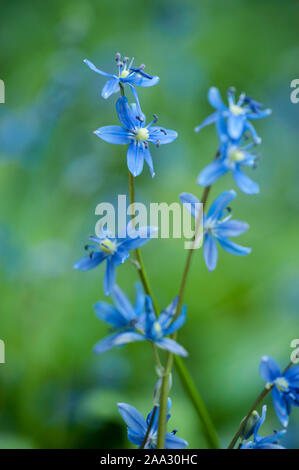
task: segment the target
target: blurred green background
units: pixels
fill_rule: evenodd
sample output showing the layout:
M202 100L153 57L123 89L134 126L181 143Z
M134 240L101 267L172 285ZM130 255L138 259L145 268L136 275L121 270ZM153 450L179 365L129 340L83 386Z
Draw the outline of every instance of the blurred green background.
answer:
M0 337L6 343L6 364L0 364L0 448L116 448L129 446L124 425L115 406L118 401L132 403L145 415L151 408L155 376L150 346L135 344L98 357L93 355L92 346L107 333L107 327L95 318L92 305L102 298L103 268L84 273L73 271L72 263L83 255L83 247L96 222L94 210L99 202L116 200L116 195L127 193L127 172L124 147L110 145L93 136L92 131L103 125L118 124L114 107L116 95L105 101L99 95L105 79L91 72L82 62L87 57L103 70L114 72L114 55L118 51L148 65L146 71L160 76L159 86L139 90L144 112L149 115L157 113L163 126L178 130L179 138L175 143L152 151L156 172L155 180L151 180L147 168L137 180L137 200L172 203L183 190L200 195L195 176L211 159L218 145L213 127L195 135L193 128L212 112L205 96L210 85L218 86L223 94L232 85L274 109L271 117L255 124L263 140L259 167L251 176L260 183L261 193L257 196L238 195L232 206L235 218L250 222L250 231L238 240L254 250L246 259L220 252L218 269L209 275L199 251L194 258L185 300L188 306L188 321L180 335L180 341L190 352L187 364L210 410L223 446L227 444L263 385L257 369L263 354L274 356L283 367L289 360L291 339L299 337L298 312L299 253L298 249L299 205L298 105L290 103L290 81L298 76L298 35L299 1L221 0L96 1L70 0L32 1L6 0L1 3L1 77L6 85L6 103L0 106L0 292L1 302ZM182 240L152 240L143 250L146 266L159 303L163 308L176 295L186 255ZM178 377L174 375L172 416L168 429L176 428L192 449L205 446L198 420L181 387ZM118 284L133 298L136 273L129 263L118 269ZM283 444L298 448L299 409L292 414L289 433ZM228 174L212 189L212 197L225 189L237 188ZM281 426L269 406L269 418L262 429L263 435Z

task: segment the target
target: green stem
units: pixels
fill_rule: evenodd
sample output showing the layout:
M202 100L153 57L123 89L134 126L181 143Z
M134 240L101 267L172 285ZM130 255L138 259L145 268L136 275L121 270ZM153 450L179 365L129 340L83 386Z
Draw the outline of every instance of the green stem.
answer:
M152 298L154 308L157 314L159 314L159 310L157 302L153 294L148 278L145 268L143 260L140 249L136 248L135 251L135 256L138 263L137 269L146 294ZM135 196L135 192L134 177L129 170L129 195L130 203L133 207L132 208L132 215L134 211Z
M166 422L167 410L167 405L169 384L169 376L171 372L173 363L173 353L168 353L166 366L161 389L160 408L158 430L157 448L162 450L165 446ZM194 241L192 246L188 253L180 287L179 294L178 303L174 317L174 321L177 318L181 311L183 303L184 294L193 255L196 247L196 243L201 225L203 206L207 201L211 186L205 188L201 202L202 202L201 210L196 221L194 237ZM202 415L209 416L205 407L204 412L201 406L203 403L198 393L196 391L197 399L197 405L200 405L196 409L198 413L205 431L205 436L209 434L209 446L213 441L213 447L219 448L214 427L210 418L207 420L202 421ZM190 380L185 381L186 389L190 397L193 393L196 390L195 386L190 389ZM179 376L186 378L184 371L180 367L182 363L178 361L175 363L179 365ZM171 337L175 341L177 337L177 331ZM190 376L187 378L191 379ZM217 151L216 158L218 153Z
M258 406L266 396L272 389L274 385L272 385L268 387L265 387L253 404L246 416L242 421L236 433L233 438L228 447L228 449L233 449L235 446L240 436L242 431L246 425L246 424L252 413ZM283 374L293 365L293 362L290 362L286 368L284 369Z

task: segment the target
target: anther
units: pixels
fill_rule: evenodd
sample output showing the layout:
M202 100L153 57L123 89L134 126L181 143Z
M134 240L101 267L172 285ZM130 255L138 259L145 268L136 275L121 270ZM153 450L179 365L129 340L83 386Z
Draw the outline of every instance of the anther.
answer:
M173 435L175 435L178 431L178 429L174 429L171 433Z
M128 58L127 56L123 58L123 62L126 63L129 61L129 56Z
M156 142L156 146L159 147L160 145L160 140L157 140Z
M232 211L231 207L228 206L227 209L227 210L230 214Z
M87 244L84 246L84 250L88 250L89 246Z
M144 121L143 117L139 116L136 116L136 119L141 122L145 122Z
M154 122L157 122L158 120L158 116L155 114L153 114Z
M160 131L163 133L165 134L163 135L167 135L167 131L165 129L161 128L160 127Z
M139 70L143 70L145 68L145 64L141 64L139 67Z
M115 59L118 63L119 59L120 61L121 55L118 51L118 53L116 53L116 55Z
M235 87L230 87L227 92L228 95L235 93L236 90Z
M89 254L89 258L92 259L94 254L94 251L91 251Z

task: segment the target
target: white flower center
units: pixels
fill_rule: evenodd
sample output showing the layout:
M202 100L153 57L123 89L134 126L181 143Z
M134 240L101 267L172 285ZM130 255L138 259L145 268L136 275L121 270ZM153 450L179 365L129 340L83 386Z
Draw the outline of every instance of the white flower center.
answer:
M288 381L283 377L279 377L275 380L275 384L278 389L283 392L284 391L287 389L288 389L289 385Z
M130 71L125 69L124 69L121 71L120 78L125 78L129 75Z
M233 114L237 116L240 115L244 114L245 112L243 108L235 104L231 104L233 105L230 105L230 110Z
M99 244L103 252L104 251L106 253L111 254L115 253L116 249L116 243L107 238L102 240L101 241Z
M233 149L229 151L229 159L234 162L240 162L244 160L245 158L245 154L242 150L238 149Z
M149 137L149 133L147 128L140 128L137 130L136 139L137 140L142 141L140 140L146 141Z

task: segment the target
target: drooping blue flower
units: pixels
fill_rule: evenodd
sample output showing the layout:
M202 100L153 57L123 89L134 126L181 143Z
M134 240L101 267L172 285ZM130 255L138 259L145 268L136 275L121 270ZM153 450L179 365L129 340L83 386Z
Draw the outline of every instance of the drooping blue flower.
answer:
M146 435L148 427L151 421L152 415L154 412L155 408L149 413L146 420L144 418L140 412L134 407L125 403L118 403L118 408L121 415L128 427L127 430L127 437L130 442L140 447L142 445ZM156 449L157 447L158 426L159 418L159 407L157 407L148 437L144 446L145 449ZM176 429L170 433L166 433L165 440L165 449L185 449L189 444L184 440L176 436ZM171 405L171 401L168 397L168 411L169 412ZM171 415L167 413L167 423Z
M95 244L89 244L85 246L85 250L89 250L89 254L83 258L77 261L74 265L74 269L83 271L87 271L96 267L104 261L106 261L106 270L104 278L104 291L106 296L110 295L116 280L116 267L126 261L129 257L129 251L136 249L148 242L158 230L154 227L141 227L136 231L132 229L131 224L128 225L125 237L112 237L108 231L103 230L96 235L98 236L90 236L89 239Z
M264 422L266 417L267 406L264 404L262 411L262 416L260 417L255 425L253 432L254 436L254 441L250 441L242 444L241 449L284 449L284 447L278 444L278 440L286 434L286 430L282 430L274 433L274 434L267 437L261 437L258 433L260 428Z
M133 58L130 62L128 57L124 57L121 61L121 56L118 52L116 55L116 62L118 70L118 74L112 74L104 72L98 69L93 63L86 59L83 61L88 65L90 69L103 76L109 78L109 79L105 84L102 90L102 97L106 99L110 97L114 93L119 92L120 88L119 84L134 86L149 87L156 85L159 81L159 77L155 76L151 76L144 71L144 63L139 67L133 67Z
M272 391L273 405L277 415L280 421L285 428L288 425L291 406L299 406L299 365L291 367L291 368L284 372L281 371L277 363L272 357L264 356L261 361L260 366L260 373L263 379L267 382L267 386L273 385Z
M217 197L212 204L207 214L203 214L203 251L205 262L209 271L213 271L216 267L217 263L218 255L217 241L224 250L231 254L242 256L250 253L251 249L237 244L231 241L228 237L234 237L240 235L246 231L249 227L247 223L236 220L231 220L231 214L226 215L229 210L228 205L236 196L236 192L232 190L224 192ZM200 214L199 213L200 202L197 197L189 193L183 193L179 196L181 201L193 217L197 218Z
M228 107L223 102L219 90L215 87L210 87L208 94L208 101L217 111L205 119L202 124L196 127L194 131L199 132L204 127L212 123L216 123L219 118L225 118L227 121L227 131L230 138L234 140L239 140L246 131L250 132L255 143L259 144L262 140L257 134L250 120L254 120L261 119L270 115L272 110L268 109L263 109L263 106L245 95L245 93L241 94L237 102L235 100L234 88L230 88L228 91Z
M159 147L160 145L169 143L177 138L177 133L172 130L168 130L161 127L151 126L158 121L154 114L154 119L147 125L145 125L145 117L140 108L138 100L130 106L126 97L121 97L117 100L116 107L117 113L122 126L113 125L101 127L94 132L96 135L105 141L114 144L129 144L127 155L127 164L130 171L134 177L138 176L143 170L144 161L146 162L150 170L152 177L154 177L154 172L153 163L149 148L149 143L152 143Z
M222 118L217 121L216 126L220 142L219 151L219 155L206 167L200 173L197 181L200 186L208 186L212 184L223 175L230 171L231 171L234 178L237 184L242 191L248 194L255 194L259 192L259 188L258 184L254 182L242 171L242 167L248 166L246 167L256 168L256 162L259 157L250 151L255 144L252 142L245 144L242 138L238 141L234 141L228 137L227 130L227 124L223 118Z
M97 317L114 327L116 331L96 344L94 351L99 354L108 351L113 347L135 342L149 341L153 342L160 348L182 356L187 356L186 350L176 342L166 336L170 335L177 330L185 323L186 317L186 307L184 306L179 316L173 321L178 301L177 297L157 318L150 296L145 296L140 286L138 288L135 307L133 307L125 295L118 286L114 286L113 293L113 298L115 307L105 302L98 302L95 306L95 310Z

